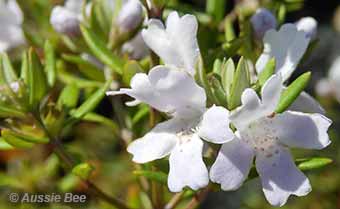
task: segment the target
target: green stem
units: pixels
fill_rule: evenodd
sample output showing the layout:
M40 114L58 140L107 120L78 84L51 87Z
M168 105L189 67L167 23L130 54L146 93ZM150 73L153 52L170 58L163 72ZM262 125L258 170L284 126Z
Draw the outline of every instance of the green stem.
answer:
M192 209L197 208L200 203L205 200L205 199L211 190L211 188L208 184L208 186L202 190L192 198L190 202L189 202L185 208L186 209Z

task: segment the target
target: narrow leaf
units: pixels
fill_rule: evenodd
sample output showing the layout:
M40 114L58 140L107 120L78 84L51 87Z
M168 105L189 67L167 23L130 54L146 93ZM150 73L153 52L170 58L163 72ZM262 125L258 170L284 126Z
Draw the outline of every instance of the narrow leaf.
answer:
M280 98L280 101L277 108L275 112L277 113L281 113L287 109L296 99L305 88L307 85L311 77L311 72L306 72L300 76L285 89L282 94Z
M44 47L45 59L45 70L47 77L47 81L50 87L51 87L55 84L56 78L56 62L55 51L53 46L49 40L48 39L45 43Z
M95 168L91 165L87 163L82 163L77 165L72 169L72 173L77 176L84 180L88 180L88 178L89 178L91 174L94 169Z
M17 81L18 79L17 75L15 71L7 54L3 52L1 62L2 63L3 71L5 78L6 82L9 83Z
M258 77L258 79L260 86L263 86L264 84L271 75L275 72L275 68L276 64L275 58L271 58L273 59L269 60L262 72L261 71Z
M99 70L96 66L89 62L79 56L77 56L69 54L63 54L62 56L64 60L65 60L74 64L78 65L78 68L81 73L88 78L94 80L103 82L104 81L105 81L104 71L100 69Z
M231 90L233 79L234 79L235 67L233 60L231 58L226 61L226 62L224 61L222 66L221 73L222 85L226 92L227 98L229 97Z
M307 160L299 164L298 167L302 170L308 170L320 168L325 166L333 162L332 159L326 158L316 157Z
M147 178L148 179L159 182L160 183L166 184L167 182L167 174L164 173L159 171L151 171L141 170L137 170L133 172L134 175L139 176L143 176Z
M231 110L235 108L241 104L241 96L243 92L246 88L250 87L250 78L248 66L244 58L242 57L241 57L234 75L230 94L228 100L228 105Z
M16 148L14 147L8 143L7 143L3 137L0 137L0 150L11 150Z
M122 74L123 65L124 65L122 60L118 57L113 54L106 46L104 42L97 37L91 30L83 26L81 26L81 30L84 38L87 44L92 51L94 55L104 63L110 67L113 71L119 74Z
M65 107L71 109L76 107L78 101L80 90L75 84L68 84L62 91L58 99L57 104L59 108Z
M101 101L104 98L105 94L105 93L108 89L112 81L110 80L108 81L107 81L103 87L99 89L88 98L79 108L74 111L71 112L72 117L77 118L77 119L81 118L86 114L90 112L95 109L95 108Z
M129 85L132 78L136 73L143 72L142 68L141 67L138 63L139 62L134 61L130 61L125 64L122 78L125 85Z
M26 141L11 134L12 133L8 130L4 130L4 128L1 132L2 138L9 144L14 147L19 148L30 148L34 146L34 144Z
M28 77L29 97L29 102L32 108L34 108L39 104L40 100L44 97L47 92L47 84L46 77L38 56L32 48L29 51L29 68Z

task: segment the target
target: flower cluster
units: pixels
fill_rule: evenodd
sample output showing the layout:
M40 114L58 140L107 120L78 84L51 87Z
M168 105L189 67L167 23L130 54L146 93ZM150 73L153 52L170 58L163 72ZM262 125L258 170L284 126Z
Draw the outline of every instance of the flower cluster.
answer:
M198 23L194 15L179 16L177 12L170 13L164 26L160 20L154 19L149 20L147 28L142 31L142 37L149 48L163 60L164 65L154 66L148 74L138 73L131 79L131 88L123 88L118 91L108 91L107 95L126 94L135 99L126 105L134 106L144 102L155 109L168 115L169 120L156 125L149 133L131 143L127 151L133 155L133 161L137 163L145 163L168 156L170 166L168 180L168 186L171 192L178 192L187 186L195 190L205 187L211 181L220 184L223 190L234 190L239 188L246 179L251 168L254 156L257 171L261 180L264 193L267 199L272 205L281 206L285 203L290 195L304 196L312 190L307 178L296 166L288 148L293 147L312 149L324 149L330 142L327 131L331 123L329 119L322 115L323 110L313 98L306 93L301 94L289 110L282 112L276 112L282 93L286 89L285 84L296 68L304 54L311 39L314 35L311 31L307 32L312 26L310 19L301 21L296 25L292 24L285 24L276 32L276 20L265 21L261 24L255 23L261 19L272 18L266 11L260 10L252 20L259 37L264 36L263 41L264 47L263 52L256 62L257 75L264 71L268 62L274 58L276 62L275 73L266 80L260 92L261 98L253 88L245 88L241 96L241 105L235 109L229 110L225 107L215 105L207 106L207 97L204 89L195 80L198 64L201 55L197 40ZM216 159L209 171L202 157L206 150L203 145L208 143L222 144ZM299 110L306 109L317 113L305 113ZM259 29L259 25L263 25L264 29Z

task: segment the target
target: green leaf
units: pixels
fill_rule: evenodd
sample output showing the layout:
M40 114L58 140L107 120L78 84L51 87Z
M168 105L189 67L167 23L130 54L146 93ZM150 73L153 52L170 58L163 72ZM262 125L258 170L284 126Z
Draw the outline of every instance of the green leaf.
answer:
M80 92L80 90L77 86L76 84L68 84L62 91L58 99L57 104L60 109L62 109L62 107L65 107L71 109L76 107L78 100Z
M243 38L236 38L223 44L222 47L225 51L226 55L226 57L232 57L237 54L238 51L240 50L244 43L245 39Z
M230 110L234 109L235 108L241 104L241 96L243 92L245 89L250 87L250 78L248 66L244 58L242 56L241 59L240 59L234 75L230 93L228 100L228 106Z
M226 0L207 0L206 7L206 9L207 13L213 16L217 22L221 21L223 19L225 12L226 4Z
M150 107L146 105L145 106L141 105L139 110L135 113L132 119L132 125L134 125L140 121L142 119L148 115L150 111Z
M267 80L275 71L276 63L275 58L271 58L273 59L270 59L263 70L264 71L261 71L258 77L258 79L260 86L263 86L264 84Z
M5 173L1 172L0 173L0 186L8 186L13 187L19 189L23 189L23 186L22 181L21 181L14 177Z
M82 58L78 56L69 54L63 54L62 56L64 60L65 60L74 64L78 65L78 68L81 73L88 78L94 80L103 82L104 80L105 82L105 78L103 70L97 68L96 66Z
M90 176L94 170L94 167L91 165L87 163L82 163L77 165L72 169L72 173L77 176L84 180L88 180Z
M74 84L76 83L79 88L93 88L93 87L97 88L102 86L102 83L97 81L88 80L86 79L80 78L66 71L65 68L64 62L62 60L58 60L57 65L58 74L58 78L63 82L67 84Z
M27 134L20 133L9 130L2 130L1 134L10 135L21 140L25 141L29 143L40 143L44 144L49 142L49 139L47 137L35 135L36 136L31 136Z
M230 57L226 62L224 61L222 65L221 74L222 85L226 93L227 97L227 100L230 95L232 84L234 77L235 69L235 65L232 59Z
M143 176L147 178L148 179L159 182L160 183L166 184L167 182L167 178L168 178L167 174L164 173L160 171L153 171L139 170L135 170L133 173L134 175L139 176Z
M117 134L119 134L119 128L118 124L111 119L105 117L101 115L94 113L87 113L82 119L82 120L87 121L100 123L109 127Z
M313 158L306 160L301 163L299 163L298 167L302 170L308 170L320 168L325 166L333 162L332 159L319 157L314 157L316 158Z
M131 80L133 76L137 73L143 72L142 68L141 67L138 62L134 61L130 61L125 64L122 78L125 85L129 85Z
M225 21L225 25L224 23L225 29L224 27L225 33L225 38L227 42L229 42L235 39L236 37L232 22L230 18L226 18Z
M220 75L221 71L222 61L219 59L215 59L213 66L213 73L218 74L216 75Z
M122 74L122 70L124 65L123 61L118 57L113 54L106 46L104 42L97 37L91 30L83 26L81 26L81 30L84 38L87 44L95 56L108 66L115 72L119 74Z
M16 136L11 133L11 131L4 129L0 131L3 139L9 144L14 147L19 148L24 148L22 149L28 148L32 148L34 145L34 143L31 143L24 140L23 139Z
M223 88L219 76L215 74L213 74L210 79L209 78L211 84L212 90L213 93L215 97L218 102L218 104L216 105L225 106L227 105L227 97L225 92Z
M208 100L212 101L213 103L217 103L216 102L214 98L210 87L209 84L206 73L203 62L202 57L199 57L198 61L196 65L197 72L196 75L196 79L198 82L205 90Z
M71 173L61 179L58 183L58 188L61 192L65 192L72 191L80 184L81 180L80 178Z
M27 115L23 112L13 108L5 106L6 105L0 105L0 118L15 117L21 118L25 118L26 116Z
M106 92L110 86L112 82L110 79L109 81L107 81L103 87L99 89L94 93L77 109L71 112L72 117L79 119L83 117L86 114L94 110L95 108L101 101L104 97Z
M29 82L28 80L29 78L28 74L29 70L28 57L28 53L25 51L22 55L21 72L20 77L24 82L27 86Z
M7 54L5 53L3 53L1 57L1 61L3 73L5 80L8 84L9 84L18 80L18 79L17 75L15 71Z
M47 81L50 87L54 86L56 79L56 62L55 51L53 46L49 40L48 39L45 43L44 47L45 59L45 70L47 77Z
M279 8L277 17L278 21L279 24L283 24L285 21L286 16L287 12L287 8L286 8L285 4L282 3Z
M30 104L32 108L36 108L37 106L40 102L42 98L46 95L48 86L47 87L47 82L45 74L42 66L38 56L32 47L29 51L29 66L28 77L29 97L29 104Z
M14 147L8 143L7 143L3 137L0 137L0 150L11 150L16 148Z
M281 113L287 109L296 99L305 88L307 85L311 77L311 72L306 72L300 76L285 89L281 95L280 100L275 112L277 113Z

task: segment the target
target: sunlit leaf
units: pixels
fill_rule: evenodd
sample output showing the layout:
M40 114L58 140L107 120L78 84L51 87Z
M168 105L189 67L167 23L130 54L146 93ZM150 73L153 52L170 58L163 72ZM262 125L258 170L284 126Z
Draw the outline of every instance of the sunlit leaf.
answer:
M110 86L112 81L110 80L106 82L105 85L92 94L80 107L75 110L71 112L72 117L77 118L77 119L81 118L86 114L90 112L95 109L95 108L101 101L105 96L105 92L107 91Z
M94 167L91 165L87 163L82 163L77 165L72 169L72 173L77 176L84 180L88 180L88 179L90 176L92 172L93 170L94 172Z
M44 47L45 59L45 70L47 77L47 81L50 87L51 87L55 84L56 78L56 60L54 48L52 44L48 39L45 43Z
M306 72L300 76L294 81L285 89L281 95L279 104L278 105L275 112L277 113L281 113L287 109L296 99L305 88L307 85L311 77L311 72Z
M97 37L91 30L83 26L81 26L81 30L84 38L87 44L92 51L94 55L104 63L110 67L113 71L119 74L122 74L123 65L124 65L123 61L118 57L113 54L106 46L104 42Z

